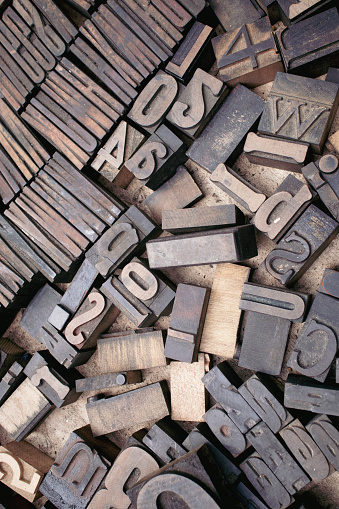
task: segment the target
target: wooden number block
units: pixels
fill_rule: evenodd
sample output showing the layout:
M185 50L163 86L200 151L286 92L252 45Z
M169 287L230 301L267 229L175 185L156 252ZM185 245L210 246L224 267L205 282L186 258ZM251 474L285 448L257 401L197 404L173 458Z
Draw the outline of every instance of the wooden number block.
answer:
M241 26L240 28L226 33L212 39L212 43L217 62L220 78L230 86L235 86L238 82L253 88L274 80L275 76L277 72L283 72L283 65L279 54L276 47L272 31L271 24L266 16L252 23Z
M149 260L150 267L159 269L164 268L189 266L240 261L248 259L257 255L257 249L253 225L243 225L238 227L216 230L204 233L196 233L166 237L148 242L146 246Z
M300 76L293 76L289 74L277 73L258 127L260 133L308 143L311 145L311 149L316 153L321 152L332 122L339 100L339 85L330 82L326 82ZM300 34L299 25L294 25Z
M70 509L74 507L81 509L85 509L99 487L101 482L107 473L109 468L119 453L119 450L108 438L94 439L89 430L89 425L71 433L66 443L58 453L54 463L40 486L40 491L44 495L55 505L57 509Z
M270 508L278 507L282 509L288 507L294 500L277 477L258 454L254 453L240 464L240 466L249 481L261 497Z
M19 362L15 361L8 369L2 378L0 382L0 405L12 394L25 378L23 370L24 370L24 361Z
M285 385L284 400L284 405L289 408L304 410L319 414L339 415L338 405L339 399L339 392L337 386L328 385L315 382L305 377L294 375L289 375Z
M145 140L145 136L138 130L123 120L114 131L104 146L99 151L91 166L107 179L125 189L135 176L126 168L125 164L139 148Z
M133 445L123 449L120 453L104 479L101 486L92 499L86 509L96 509L99 507L105 508L110 506L114 499L114 505L116 509L125 509L130 507L130 500L126 493L126 485L130 488L136 484L142 478L158 470L159 466L156 460L147 450L135 445Z
M222 163L220 163L215 169L210 177L211 181L235 200L239 202L244 208L253 213L256 212L266 199L266 196L252 185L246 181L229 167Z
M301 423L298 419L296 419L283 429L279 433L288 448L312 480L321 480L326 478L330 473L330 469L329 464L325 456Z
M283 428L290 423L293 419L290 413L286 410L281 402L281 398L279 393L279 399L276 398L278 391L274 385L270 383L270 388L268 388L267 379L263 381L257 375L253 375L239 387L238 391L259 416L267 425L273 433L277 433Z
M339 43L338 36L338 26L339 16L337 8L332 8L303 20L286 28L279 27L275 34L278 41L278 45L285 66L286 72L303 76L317 77L327 72L328 66L336 66L338 62Z
M171 76L162 71L159 71L144 88L135 101L133 106L128 115L128 118L139 125L148 132L153 133L160 125L176 99L178 92L178 84L173 76Z
M173 132L164 125L161 125L155 132L134 154L125 164L125 168L129 171L144 184L151 189L156 190L170 178L174 176L177 166L187 161L185 153L187 147Z
M207 71L211 64L212 58L209 58L211 53L211 38L214 32L214 29L197 21L196 20L173 57L165 68L166 72L172 75L180 81L186 84L191 77L197 65Z
M204 385L201 380L206 372L206 361L208 361L204 354L199 354L197 362L190 363L173 361L170 365L171 408L171 419L181 421L202 421L202 417L206 410L206 397Z
M157 420L169 415L169 411L166 393L167 387L158 382L138 389L104 399L95 399L87 402L86 407L91 428L94 436L98 436L129 427L140 425L141 426L148 421ZM138 408L138 413L135 412L135 408Z
M300 331L298 338L287 365L295 371L303 375L311 377L320 382L324 382L329 372L333 360L337 352L338 347L339 325L339 321L336 315L336 310L338 305L339 289L339 272L328 269L325 269L321 283L320 288L313 302L305 323Z
M188 157L206 170L211 173L215 170L218 164L222 162L227 162L231 166L240 154L247 134L256 124L264 108L264 102L260 97L241 85L237 85L222 104L205 129L193 143L187 152Z
M299 491L303 487L309 483L310 479L303 471L275 436L265 423L259 423L246 434L248 440L289 493L293 495Z
M203 194L187 170L185 166L179 166L176 171L175 175L164 184L155 192L146 198L145 202L151 213L151 215L158 224L161 224L162 220L162 211L166 210L179 209L187 207L202 198Z
M225 31L229 32L243 25L257 20L265 15L259 4L255 1L247 0L242 0L236 5L230 0L211 0L210 3Z
M14 362L19 360L24 354L24 350L17 345L13 342L6 338L0 338L0 379L2 379L5 374L10 367Z
M244 223L244 217L239 208L232 204L222 205L203 207L198 207L186 209L164 210L162 214L162 229L174 234L178 234L198 232L226 227L239 225Z
M142 332L142 328L138 334L109 337L109 334L98 340L98 353L100 369L103 373L111 373L123 371L130 371L157 367L166 365L166 359L164 353L164 343L162 331L156 330L149 332Z
M307 185L300 182L297 178L292 175L288 175L282 183L278 187L274 193L260 206L251 222L261 231L271 239L277 242L283 237L286 232L302 213L310 203L314 196L314 192L311 191Z
M305 427L327 459L337 471L339 468L339 432L328 417L325 415L316 415Z
M142 381L142 375L141 371L132 371L126 372L116 373L92 377L83 378L76 380L76 391L80 393L81 392L99 390L120 386L138 383Z
M241 313L239 306L243 285L248 280L250 269L241 265L229 264L219 264L216 268L206 315L200 346L201 351L229 358L233 357L235 351L239 324Z
M10 435L14 440L19 441L26 437L34 428L50 411L53 407L43 395L31 382L27 377L19 386L9 398L4 402L0 408L0 424L4 431Z
M188 434L178 425L173 421L168 418L164 418L152 426L142 440L143 444L147 446L155 454L166 464L167 464L179 458L188 452L181 446Z
M237 378L226 362L223 362L214 367L203 377L202 381L206 389L211 395L222 407L230 418L241 432L245 433L260 421L259 417L256 413L246 401L239 392L236 386L239 386L241 381Z
M57 362L47 351L42 351L35 353L25 368L24 372L30 380L33 385L38 388L45 397L58 408L65 406L74 402L78 399L79 395L75 390L75 382L81 375L75 370L68 370Z
M132 258L137 252L141 252L145 249L145 245L148 240L158 235L160 231L156 225L148 216L133 205L121 216L110 229L105 232L102 236L86 253L86 257L104 278L108 276L123 263Z
M203 288L197 286L180 283L177 289L167 335L165 347L165 356L168 358L178 360L178 361L191 363L197 360L203 325L206 313L210 293L209 289Z
M263 266L271 275L287 286L292 285L308 268L313 262L323 251L337 234L338 230L338 223L332 219L314 205L310 205L279 242L274 250L271 251L264 261Z
M167 115L166 119L185 134L192 138L196 138L201 132L228 93L227 87L217 78L199 68L195 72L187 86L183 87L175 103Z
M245 141L244 152L247 158L251 163L284 170L288 171L301 172L303 167L309 158L309 145L304 143L300 143L272 137L260 136L254 133L249 133Z
M10 442L0 448L0 456L1 482L32 503L41 496L38 490L43 477L49 470L53 463L53 460L31 444L23 440L19 444L16 442Z

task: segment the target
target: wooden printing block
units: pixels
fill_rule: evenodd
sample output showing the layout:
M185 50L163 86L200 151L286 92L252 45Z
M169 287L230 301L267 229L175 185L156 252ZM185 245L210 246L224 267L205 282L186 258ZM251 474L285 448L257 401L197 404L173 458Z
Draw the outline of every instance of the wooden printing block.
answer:
M24 103L26 97L34 87L34 85L20 68L0 44L1 53L0 56L0 91L3 97L5 97L8 102L13 109L18 111ZM17 72L13 72L15 67ZM21 80L17 79L21 76Z
M308 422L306 426L307 431L309 432L313 439L326 457L337 471L339 468L339 432L328 417L329 416L325 415L318 415Z
M123 448L105 477L90 503L86 509L96 509L99 507L108 507L114 499L115 508L117 509L130 507L130 501L126 493L126 485L130 488L136 484L142 478L158 470L159 468L158 462L148 450L133 443L133 445L128 445Z
M324 382L329 372L333 360L336 355L338 347L339 325L339 321L336 315L336 310L338 306L339 290L339 272L328 269L325 269L319 290L313 302L304 324L299 334L293 350L288 361L287 366L301 374L315 379L320 382Z
M76 380L76 391L80 393L81 392L100 390L120 386L138 383L142 381L142 375L141 371L131 371L129 372L123 372L83 378Z
M74 507L81 509L85 509L108 471L109 468L119 453L119 449L107 438L94 439L88 426L76 430L71 433L66 443L57 455L54 463L46 476L40 486L40 491L44 495L55 505L57 509L70 509Z
M184 32L186 28L190 23L192 19L191 12L186 7L184 2L178 2L175 0L168 0L162 1L156 0L152 0L152 4L156 7L160 14L164 16L175 28L182 32Z
M249 447L249 443L247 442L246 438L240 430L221 407L217 404L212 407L204 414L203 419L208 425L210 429L225 449L229 451L235 458L245 451Z
M279 433L288 448L312 480L321 480L326 478L330 473L330 469L329 464L325 456L307 431L298 419L295 419Z
M151 241L146 244L150 267L159 269L164 268L189 266L240 261L248 259L257 255L257 248L253 225L243 225L238 227L221 229L202 233L196 233L166 237Z
M213 28L196 21L195 21L190 30L185 37L175 54L165 68L166 72L172 75L180 81L185 84L191 79L193 73L198 65L202 69L207 71L211 66L212 57L211 56L211 38L214 32Z
M87 412L92 432L94 436L98 436L129 427L140 425L140 428L146 422L163 418L169 414L169 410L167 400L167 386L158 382L125 393L99 400L97 396L90 398L86 405ZM134 412L137 406L138 412Z
M277 242L283 237L286 232L306 209L316 194L305 185L292 175L288 175L271 196L260 206L251 222L261 231L271 239Z
M303 471L296 462L279 441L265 423L259 423L246 434L248 440L268 466L290 494L293 495L310 482L309 478Z
M230 368L226 362L222 362L210 370L202 379L206 389L211 395L222 407L226 412L230 418L241 432L245 433L260 421L259 417L238 391L237 386L239 386L241 381Z
M156 191L146 198L144 202L150 210L151 215L158 224L161 224L162 220L162 211L164 210L181 209L191 205L202 198L203 194L187 170L185 166L179 166L176 171L175 175L165 183Z
M130 159L126 161L124 167L129 171L145 185L151 189L156 190L165 182L174 175L178 166L187 160L185 153L187 147L173 132L164 125L161 125L139 149L134 154Z
M156 330L149 332L143 332L141 328L139 334L134 334L110 337L108 333L105 337L98 340L98 353L100 369L103 373L109 373L138 370L166 365L166 359L164 353L164 344L163 335L161 330Z
M339 130L330 136L329 137L326 143L326 148L331 151L336 151L334 152L339 153Z
M200 353L197 362L191 363L172 361L170 365L171 408L171 419L181 421L202 421L202 417L206 410L207 403L205 389L201 379L205 375L208 361L204 354Z
M75 383L77 379L81 378L79 372L75 370L67 369L56 361L49 352L45 351L36 352L28 363L24 370L25 375L28 377L33 385L38 388L45 397L58 408L68 405L76 401L81 396L75 392Z
M232 204L220 205L205 207L199 207L184 209L164 210L162 214L162 229L174 234L178 234L198 232L244 224L244 216L238 207Z
M4 431L10 435L13 440L19 441L26 437L50 411L53 407L43 395L31 382L27 377L8 399L4 402L0 408L0 424Z
M129 261L136 253L144 250L146 242L150 239L158 235L160 231L156 225L148 216L133 205L121 216L110 229L105 232L102 236L86 253L86 257L104 277L108 276L123 263Z
M239 498L240 502L246 509L250 509L252 506L256 509L267 509L267 506L261 502L257 496L249 489L247 485L242 482L241 482L235 487L237 497Z
M189 82L186 87L181 86L181 90L177 99L167 115L165 119L185 134L191 138L197 138L221 103L229 92L228 88L217 78L198 68Z
M230 168L221 162L212 173L210 179L215 184L232 198L240 203L244 208L253 213L257 211L259 207L263 204L267 197Z
M42 14L49 22L53 26L55 30L63 39L66 43L70 43L78 34L78 30L53 0L34 0L33 2L36 7L40 13L40 18ZM15 0L14 7L17 8L17 0ZM21 7L20 14L23 9ZM51 31L47 34L50 35ZM36 17L33 19L37 19ZM38 32L38 26L37 29Z
M187 435L187 434L182 428L169 418L164 418L153 425L142 439L143 444L147 446L155 454L159 457L164 464L167 464L186 454L188 452L181 446Z
M206 288L180 283L177 287L166 340L165 349L165 356L168 358L178 360L178 361L191 363L197 360L202 331L204 321L209 300L210 290Z
M338 158L333 154L328 154L321 157L318 161L310 163L301 170L305 178L311 187L316 190L320 198L335 219L339 220L339 177Z
M235 352L241 313L239 306L243 285L248 280L250 269L246 267L236 264L221 264L216 267L210 296L205 319L200 346L200 351L222 356L228 358L232 358Z
M24 350L15 343L6 338L0 338L0 379L2 379L5 374L14 361L18 361L24 354Z
M310 205L279 242L274 250L269 253L262 265L271 275L287 286L292 285L309 267L328 245L337 234L338 230L338 223L332 219L314 205Z
M266 103L258 128L259 133L266 134L311 144L311 149L316 153L321 153L323 146L331 125L339 100L339 85L334 83L321 81L309 78L282 73L277 73L276 77ZM299 24L295 26L300 34Z
M278 42L278 46L285 66L286 72L303 76L317 77L327 72L328 66L337 66L339 61L339 51L338 28L339 16L337 8L332 8L303 20L286 28L279 27L275 33Z
M227 97L202 133L193 143L187 152L188 157L209 172L212 173L220 162L227 162L230 166L240 154L247 134L257 123L264 108L264 102L260 97L241 85L237 85Z
M94 287L83 303L67 325L64 332L65 338L70 344L75 345L79 349L90 348L95 347L100 334L109 328L115 320L119 312L108 298Z
M240 0L236 5L230 0L211 0L210 3L218 18L222 26L227 33L245 24L253 22L265 15L259 4L255 1L247 0Z
M333 2L330 0L321 1L319 0L313 0L307 1L303 0L295 4L293 0L276 0L279 8L281 19L286 26L288 26L292 23L299 22L308 17L328 9L328 8L333 6Z
M309 145L304 143L300 143L272 137L260 136L254 133L249 133L247 136L244 148L244 152L247 158L251 163L284 170L288 171L301 172L303 167L309 158Z
M2 474L1 482L29 501L32 502L38 499L41 495L38 490L43 477L49 470L53 463L52 459L31 444L23 440L19 444L16 442L10 442L5 445L0 447L0 462Z
M285 488L284 486L272 471L257 453L253 453L241 463L240 466L249 481L264 501L270 508L277 507L283 509L287 507L292 503L294 499Z
M266 16L253 22L242 26L238 29L223 34L212 39L212 43L217 62L218 69L220 77L229 86L233 86L239 83L252 87L256 87L274 80L275 76L277 72L283 72L283 65L275 43L270 22Z
M198 17L199 14L205 9L206 5L206 1L204 0L180 0L180 3L185 6L185 7L194 17Z
M321 383L317 383L309 378L297 375L289 375L285 384L284 399L284 405L289 408L304 410L319 414L339 415L339 407L338 405L339 397L338 386L328 385Z
M293 418L289 412L283 407L281 394L278 395L278 389L272 384L268 385L267 381L261 374L259 379L258 375L253 375L237 389L239 392L247 402L267 425L273 433L277 433L283 428L291 422Z
M91 13L96 2L95 0L66 0L67 3L73 8L79 11L82 15L86 17Z
M339 68L329 67L327 73L325 81L328 81L339 84Z
M233 493L228 486L217 462L207 445L203 445L172 462L144 478L132 488L127 491L133 507L154 507L157 499L161 498L164 509L179 509L184 504L188 507L193 507L217 509L221 507L220 497L225 497L237 508Z
M22 382L25 379L24 372L23 373L25 362L23 361L17 362L16 360L8 369L6 373L3 376L0 382L0 405L11 395Z
M149 82L138 96L131 109L127 117L145 130L151 133L153 133L160 125L176 99L178 92L178 84L174 77L169 75L162 71L159 71Z
M139 148L145 140L145 136L138 130L130 125L126 121L122 120L112 134L106 143L98 152L91 166L107 179L125 189L133 179L134 175L126 168L125 164Z

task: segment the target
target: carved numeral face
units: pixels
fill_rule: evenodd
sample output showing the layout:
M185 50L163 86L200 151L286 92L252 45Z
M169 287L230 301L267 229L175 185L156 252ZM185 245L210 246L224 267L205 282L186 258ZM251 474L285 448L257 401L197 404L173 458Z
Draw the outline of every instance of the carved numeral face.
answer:
M33 475L30 481L26 481L22 479L22 466L19 458L17 458L11 454L6 452L0 452L0 469L2 463L3 463L9 466L12 472L12 479L10 485L14 489L19 489L24 491L30 494L34 494L37 490L43 476L44 475L37 472L36 471ZM6 474L0 470L0 480L5 478Z

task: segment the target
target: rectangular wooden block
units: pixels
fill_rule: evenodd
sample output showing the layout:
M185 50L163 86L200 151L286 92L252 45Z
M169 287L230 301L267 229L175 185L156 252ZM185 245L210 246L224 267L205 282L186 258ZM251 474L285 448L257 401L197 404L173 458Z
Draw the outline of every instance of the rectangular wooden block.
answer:
M137 425L141 426L145 423L153 420L157 420L169 415L169 410L166 398L166 387L157 382L156 383L115 396L95 401L88 402L86 408L93 435L98 436L122 429ZM138 412L134 412L137 407Z
M198 354L198 361L190 364L183 362L172 361L170 365L171 408L171 417L173 420L186 421L202 421L202 417L206 410L206 397L204 385L200 379L206 374L206 363L210 362L205 358L205 354Z
M236 264L219 264L216 268L209 301L200 346L200 351L222 356L228 358L232 358L235 351L239 324L241 313L239 306L243 285L248 280L250 269L246 267Z
M319 414L325 414L337 416L339 415L339 408L338 404L339 400L339 391L337 386L329 385L315 382L307 377L293 375L289 375L285 385L284 398L284 405L289 408L304 410Z
M123 372L84 378L76 380L76 392L82 392L99 390L125 385L134 384L142 381L142 375L141 371L132 371L128 372Z
M311 149L316 153L321 153L323 146L331 125L339 100L339 85L334 83L321 81L309 78L282 73L277 73L260 121L258 128L259 133L266 134L311 144ZM299 30L298 25L294 26Z
M327 10L331 6L329 0L322 1L316 0L312 0L302 1L296 4L291 0L277 0L282 20L285 25L288 26L292 23L295 23L315 14L320 11Z
M225 31L229 32L247 23L250 23L264 16L264 12L256 1L246 0L240 0L236 5L230 0L211 0L210 3Z
M112 373L116 372L137 370L167 365L164 353L164 343L162 331L158 330L143 333L142 330L138 334L124 335L120 337L110 337L106 334L105 337L98 340L98 351L100 370L104 373Z
M142 442L150 449L166 464L171 462L186 454L188 452L181 446L188 434L177 424L172 420L168 418L164 418L153 425L144 437L143 436Z
M148 242L146 246L149 260L150 267L155 268L161 268L178 267L241 261L257 255L257 249L253 225L244 225L239 227L216 230L204 233L196 233L166 237Z
M209 172L212 173L216 168L219 163L227 162L231 165L240 154L246 136L249 131L254 128L264 108L264 103L261 98L241 85L237 85L233 91L228 96L202 133L193 143L187 152L188 157Z
M324 415L316 415L313 419L309 421L306 427L307 430L323 453L337 471L339 468L339 432L327 415L323 414Z

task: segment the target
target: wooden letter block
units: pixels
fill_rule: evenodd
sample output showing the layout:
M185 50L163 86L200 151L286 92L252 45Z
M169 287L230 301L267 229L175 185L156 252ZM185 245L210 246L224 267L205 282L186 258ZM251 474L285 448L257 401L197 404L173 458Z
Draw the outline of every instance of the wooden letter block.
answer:
M173 361L170 365L171 408L171 419L181 421L202 421L202 417L206 410L206 398L204 385L201 380L206 372L206 363L205 354L199 354L197 362L190 363Z
M309 158L309 144L301 143L271 137L261 136L254 133L249 133L245 141L244 152L247 158L251 163L284 170L288 171L301 172L303 167Z
M317 383L305 377L293 375L289 375L285 385L284 400L284 405L289 408L301 409L320 414L325 413L331 415L339 415L339 408L338 404L339 400L339 392L338 387L324 384Z
M86 408L93 435L98 436L122 429L143 424L152 420L157 420L169 415L169 410L166 395L167 387L158 382L135 390L104 399L94 399L86 404ZM135 412L135 408L138 408L138 413Z
M197 360L202 330L208 303L210 289L202 288L197 286L179 283L177 289L167 335L165 347L165 356L168 358L178 360L178 361L191 363Z
M146 246L149 260L150 267L159 269L164 268L189 266L230 262L236 262L248 259L257 255L257 247L253 225L244 225L239 227L216 230L204 233L196 233L166 237L148 242Z
M126 372L116 373L92 377L83 378L76 380L76 392L81 392L99 390L125 385L134 384L142 381L142 375L141 371L132 371Z
M202 198L203 194L187 170L185 166L179 166L176 171L175 175L165 183L155 192L150 195L144 202L150 210L151 215L158 224L161 224L162 220L162 211L176 209L181 209L191 205Z
M6 338L0 338L0 379L2 379L5 374L10 367L13 363L13 362L18 360L24 355L24 350L8 339Z
M100 369L103 373L112 373L116 372L137 370L167 365L164 353L164 343L162 331L156 330L149 332L142 332L142 328L138 334L134 334L110 337L109 334L98 340L98 353Z
M262 503L259 499L244 483L240 482L236 487L236 493L239 499L241 504L247 509L251 509L252 507L255 509L265 509L268 507Z
M40 497L38 490L43 477L49 470L53 463L53 460L29 443L23 440L19 444L16 442L10 442L0 448L0 456L1 482L12 489L31 503Z
M229 32L247 23L250 23L264 16L264 12L256 1L246 0L240 0L236 5L230 0L211 0L210 3L218 18L225 31Z
M164 418L153 425L145 436L143 437L142 442L150 449L166 464L171 462L186 454L187 452L181 445L184 440L187 436L187 433L178 425L173 421L168 418Z
M235 86L238 82L253 88L274 80L276 73L284 71L280 56L277 50L272 32L271 24L266 16L252 23L241 26L240 28L214 38L212 42L217 62L220 78L230 86Z
M193 143L187 152L188 157L206 170L211 173L215 170L218 164L222 162L226 162L231 166L240 154L247 134L256 124L264 108L264 102L260 97L241 85L237 85L233 91L228 96L202 133Z
M262 265L271 275L287 286L291 285L301 277L301 276L324 250L338 233L338 223L331 218L319 209L313 205L310 205L294 224L277 245L275 249L269 253Z
M239 324L241 313L239 306L243 285L248 280L250 269L246 267L236 264L219 264L216 268L207 310L200 346L201 351L229 358L233 357L235 351L238 333Z
M318 415L311 420L306 426L307 431L309 432L316 443L328 460L334 467L337 471L339 468L339 432L328 417L325 415Z
M278 137L309 143L314 153L321 153L323 146L331 125L339 100L339 85L332 83L281 73L277 73L258 127L258 131L263 134L274 135ZM300 32L297 24L295 28Z
M0 405L11 395L22 382L25 378L23 370L24 368L24 361L19 362L15 361L9 368L2 378L0 382Z

